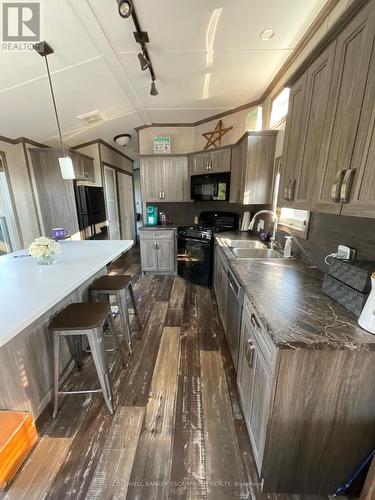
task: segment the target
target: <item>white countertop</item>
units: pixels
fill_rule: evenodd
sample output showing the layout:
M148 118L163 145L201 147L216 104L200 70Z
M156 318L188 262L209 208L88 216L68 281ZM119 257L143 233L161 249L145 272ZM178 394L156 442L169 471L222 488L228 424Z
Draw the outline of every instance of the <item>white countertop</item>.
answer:
M31 324L101 269L133 246L133 240L109 241L61 241L62 252L56 256L55 264L48 266L40 266L33 257L28 256L28 250L19 251L0 257L0 348L24 329ZM15 257L21 255L27 255L26 257Z

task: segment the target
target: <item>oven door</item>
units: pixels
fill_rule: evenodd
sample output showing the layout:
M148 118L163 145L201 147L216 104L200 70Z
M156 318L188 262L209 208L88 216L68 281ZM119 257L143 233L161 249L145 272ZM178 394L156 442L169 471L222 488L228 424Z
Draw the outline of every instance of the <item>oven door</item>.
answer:
M230 173L223 173L219 174L197 175L191 176L191 199L195 200L210 201L228 201L229 197L230 183Z
M177 258L178 262L178 275L179 275L194 283L206 286L211 286L212 278L212 256L213 248L212 241L208 241L179 236L177 240L178 246L178 254Z

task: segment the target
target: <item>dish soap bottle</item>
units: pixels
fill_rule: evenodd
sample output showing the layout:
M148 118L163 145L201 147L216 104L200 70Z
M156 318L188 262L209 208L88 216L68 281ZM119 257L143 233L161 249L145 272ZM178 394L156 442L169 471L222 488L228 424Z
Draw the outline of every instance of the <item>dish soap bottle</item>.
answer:
M286 242L284 248L284 259L288 259L291 258L292 250L292 236L286 236Z
M375 273L373 273L371 277L372 289L365 305L359 318L358 322L360 326L369 332L375 334Z

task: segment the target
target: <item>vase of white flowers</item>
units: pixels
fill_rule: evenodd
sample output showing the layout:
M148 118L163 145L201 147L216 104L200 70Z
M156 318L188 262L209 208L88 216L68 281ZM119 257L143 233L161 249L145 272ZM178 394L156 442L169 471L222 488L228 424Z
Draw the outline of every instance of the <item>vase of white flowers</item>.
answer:
M45 237L36 238L29 248L30 254L33 257L37 258L38 264L41 265L49 265L53 264L54 260L54 255L61 252L61 248L59 243L49 238Z

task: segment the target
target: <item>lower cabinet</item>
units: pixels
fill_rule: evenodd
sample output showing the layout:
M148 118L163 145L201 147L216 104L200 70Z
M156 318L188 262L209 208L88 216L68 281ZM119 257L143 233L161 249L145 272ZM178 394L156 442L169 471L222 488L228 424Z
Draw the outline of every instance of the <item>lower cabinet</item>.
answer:
M255 334L256 322L256 317L245 306L243 311L241 329L241 336L238 367L237 378L238 387L245 420L253 450L255 460L259 474L261 474L265 445L267 424L270 408L270 403L272 383L272 373L265 359Z
M144 272L160 274L174 274L176 271L176 236L174 230L162 230L160 231L147 231L141 232L140 242L142 271Z
M214 285L214 289L218 306L220 313L221 318L224 329L226 329L227 321L227 279L228 265L221 251L219 246L215 246L214 265L214 277L213 281Z

